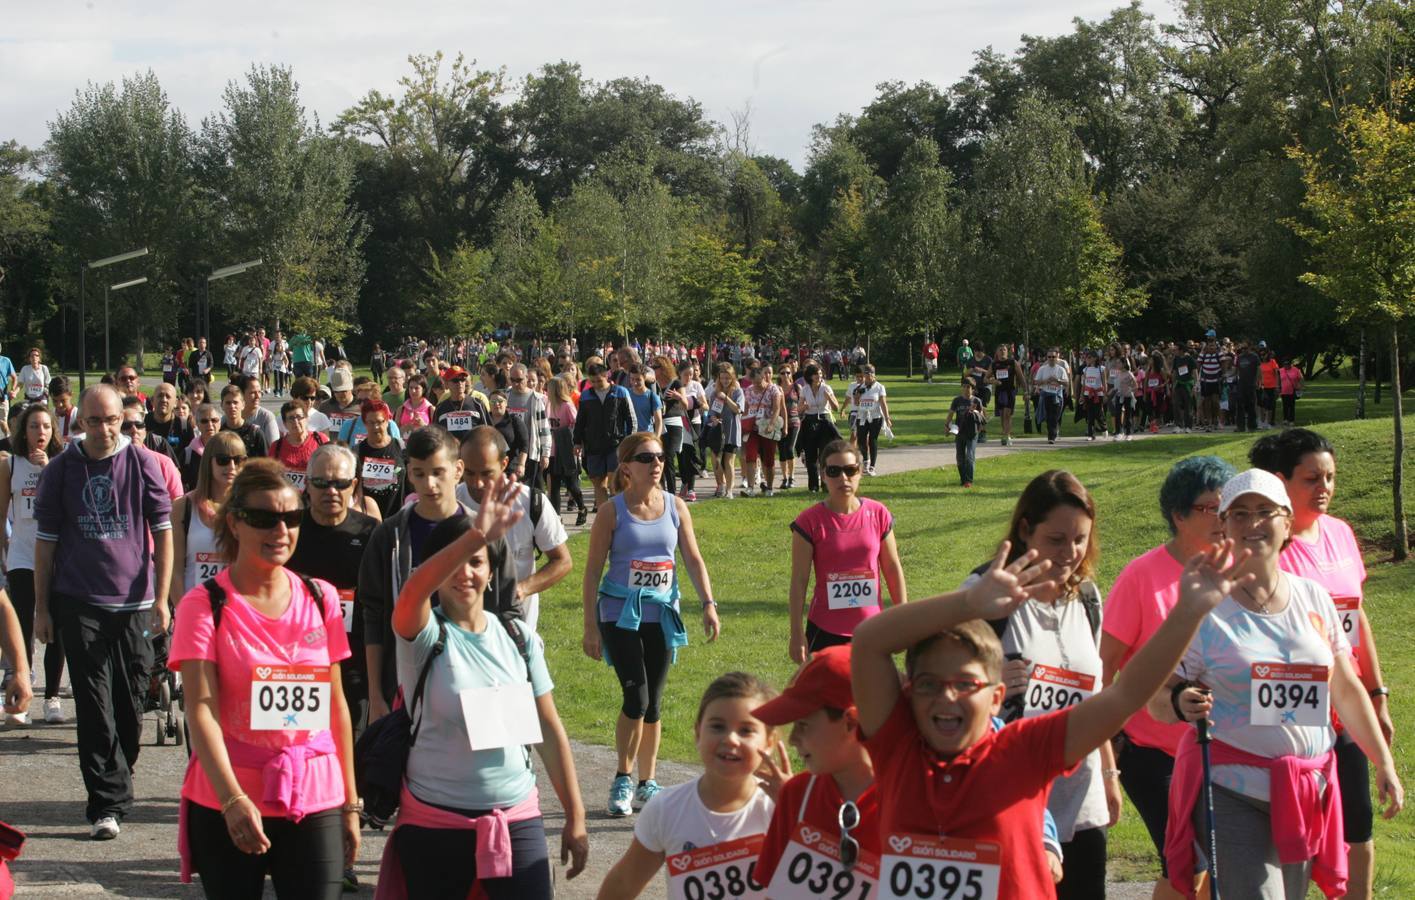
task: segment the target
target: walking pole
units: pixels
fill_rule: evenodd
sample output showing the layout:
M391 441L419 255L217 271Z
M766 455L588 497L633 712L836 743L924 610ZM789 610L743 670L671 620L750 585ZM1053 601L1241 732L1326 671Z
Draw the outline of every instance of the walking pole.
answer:
M1210 888L1209 895L1212 900L1220 900L1216 858L1216 834L1212 784L1212 774L1210 756L1210 723L1205 717L1196 722L1197 740L1201 749L1203 777L1202 791L1206 817L1206 828L1207 866Z

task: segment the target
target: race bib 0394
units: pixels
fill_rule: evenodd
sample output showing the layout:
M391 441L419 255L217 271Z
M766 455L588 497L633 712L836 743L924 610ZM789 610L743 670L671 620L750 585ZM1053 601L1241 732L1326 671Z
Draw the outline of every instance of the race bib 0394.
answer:
M1328 671L1325 666L1273 662L1251 664L1250 721L1253 725L1279 726L1286 725L1323 727L1329 724L1330 718Z

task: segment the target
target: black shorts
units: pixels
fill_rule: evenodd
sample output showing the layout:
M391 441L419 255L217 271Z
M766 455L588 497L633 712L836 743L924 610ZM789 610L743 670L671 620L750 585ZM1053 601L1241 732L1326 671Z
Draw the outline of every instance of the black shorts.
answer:
M1345 838L1347 843L1352 844L1370 842L1373 837L1373 808L1371 800L1369 768L1366 756L1345 731L1338 734L1334 749L1336 757L1338 781L1340 786Z
M1123 732L1118 741L1116 764L1119 769L1122 787L1141 817L1158 854L1162 873L1166 872L1164 848L1168 813L1169 788L1174 766L1174 758L1162 750L1135 745Z
M1011 411L1015 409L1015 390L1009 389L998 388L994 397L995 403L995 411L1000 412L1007 410Z
M1218 397L1221 393L1222 383L1218 381L1208 382L1210 381L1200 381L1200 393L1203 398L1214 397Z
M1262 409L1274 410L1276 406L1277 391L1274 387L1261 389L1259 402Z

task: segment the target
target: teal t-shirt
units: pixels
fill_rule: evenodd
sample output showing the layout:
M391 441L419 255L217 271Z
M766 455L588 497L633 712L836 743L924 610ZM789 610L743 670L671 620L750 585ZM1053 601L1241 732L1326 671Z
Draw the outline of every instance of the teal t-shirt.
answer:
M291 359L295 363L312 363L314 359L313 342L309 334L299 333L290 338Z
M487 614L484 632L473 633L447 622L447 646L430 671L420 708L415 715L422 723L408 761L406 776L410 790L421 801L447 807L478 810L510 807L524 800L536 785L527 747L519 746L471 751L460 695L464 690L525 682L528 668L506 628ZM435 613L413 642L397 637L397 664L399 683L405 696L411 700L421 668L439 637ZM540 638L532 633L529 650L530 681L533 695L537 698L553 690Z

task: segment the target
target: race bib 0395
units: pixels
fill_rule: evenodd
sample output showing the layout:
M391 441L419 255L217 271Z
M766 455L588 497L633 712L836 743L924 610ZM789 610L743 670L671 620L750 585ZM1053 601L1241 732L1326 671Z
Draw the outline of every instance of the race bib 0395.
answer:
M1000 884L1001 852L999 845L993 842L936 838L926 835L892 834L887 836L880 871L879 897L896 900L996 900Z

